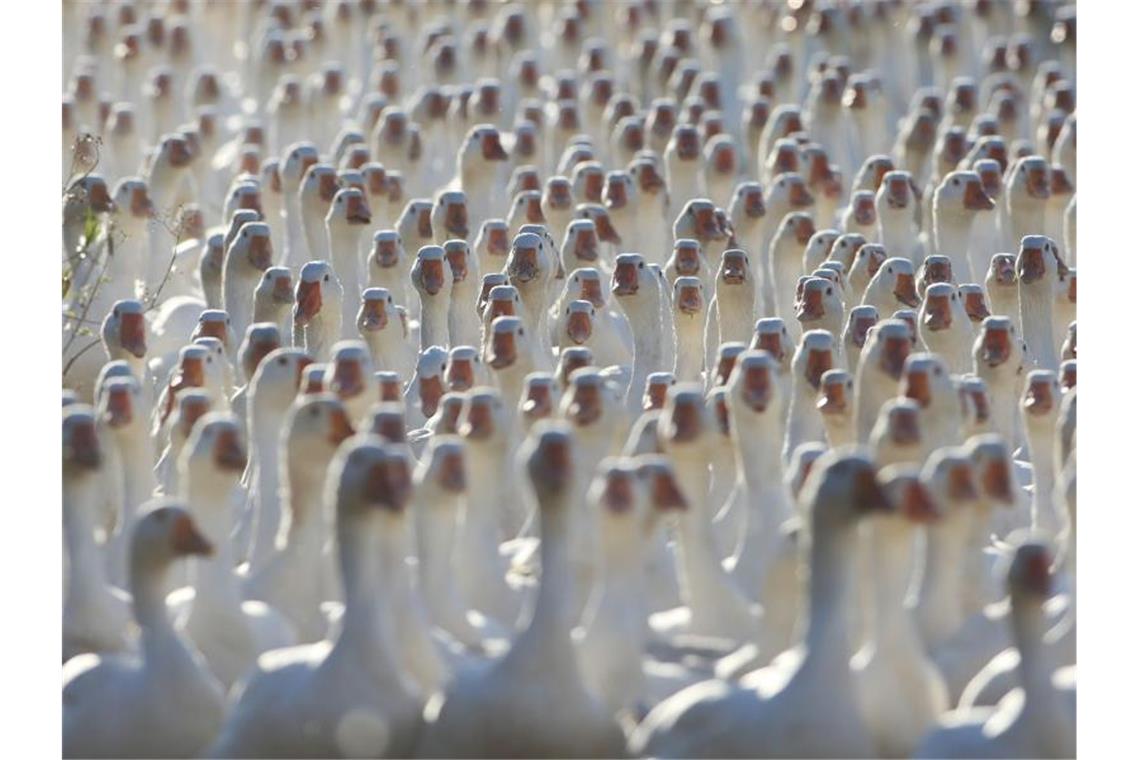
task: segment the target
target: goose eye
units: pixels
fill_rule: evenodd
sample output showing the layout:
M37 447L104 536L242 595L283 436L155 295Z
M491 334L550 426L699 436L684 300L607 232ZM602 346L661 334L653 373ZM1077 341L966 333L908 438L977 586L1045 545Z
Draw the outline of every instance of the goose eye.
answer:
M956 179L952 181L954 186L958 186L960 183L958 182L960 181Z
M324 279L325 283L329 281L329 276L326 274L323 279Z
M310 410L310 416L314 417L318 416L320 410L316 407L312 407Z
M941 368L939 367L935 367L934 372L935 376L941 376L942 372Z
M520 328L519 331L519 335L521 336L525 335L525 330L522 328Z
M827 295L832 295L832 288L829 287L826 292Z
M639 269L644 269L644 262L640 262L639 265Z
M887 272L889 273L887 274L892 274L893 272L893 268L888 268Z
M389 296L387 300L387 301L390 305L393 301L391 296Z
M279 365L283 366L287 364L287 361L285 357L280 357L277 361L278 365Z
M119 313L117 309L113 310L113 316L117 318L118 316L119 318Z
M570 308L568 306L565 311L565 312L568 316L570 312Z

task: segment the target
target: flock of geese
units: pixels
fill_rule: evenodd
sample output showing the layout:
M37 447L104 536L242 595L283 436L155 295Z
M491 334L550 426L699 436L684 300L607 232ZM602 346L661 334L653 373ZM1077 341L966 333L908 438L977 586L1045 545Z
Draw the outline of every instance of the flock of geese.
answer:
M97 0L64 3L63 188L63 750L66 757L370 757L1071 757L1075 752L1076 219L1075 6L1052 1L848 0L294 0Z

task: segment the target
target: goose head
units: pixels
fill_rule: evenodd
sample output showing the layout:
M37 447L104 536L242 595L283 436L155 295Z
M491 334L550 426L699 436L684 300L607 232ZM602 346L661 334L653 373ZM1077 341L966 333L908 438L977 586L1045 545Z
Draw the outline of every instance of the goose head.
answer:
M140 516L133 527L130 546L130 561L132 577L139 578L160 575L178 559L189 556L209 556L213 554L213 546L204 536L187 510L179 503L166 499L156 499L139 506Z
M318 316L326 313L339 315L339 308L343 294L343 289L330 264L324 261L309 261L302 267L296 287L293 320L295 324L304 326L309 324Z
M909 259L893 257L883 263L868 285L864 301L872 300L889 304L914 308L920 304L915 285L914 268Z
M728 213L734 227L742 230L749 224L753 224L767 215L762 186L757 182L746 181L738 184L733 193Z
M605 174L601 202L610 213L619 212L631 204L636 197L636 189L632 178L628 172L622 171L612 171Z
M864 349L863 360L868 362L879 372L897 382L902 375L905 362L910 353L912 344L909 327L902 321L894 318L877 323L870 332L870 339Z
M286 267L272 266L264 271L255 291L254 297L255 303L255 313L277 316L294 304L294 288L290 269Z
M802 288L797 288L797 299L796 318L806 329L818 323L822 326L835 325L837 333L842 321L844 309L839 286L822 277L812 276L802 282Z
M999 434L990 433L974 436L969 439L964 447L974 466L977 483L982 495L996 503L1011 507L1015 502L1016 485L1011 464L1012 459L1007 444Z
M344 441L354 435L354 429L344 405L334 394L318 392L301 396L285 413L281 438L281 446L292 470L310 473L324 473L337 450Z
M403 398L404 390L404 385L399 374L393 371L379 371L375 375L379 390L379 395L381 402L398 402ZM400 406L401 414L403 414L403 407Z
M716 208L710 199L694 198L686 202L673 225L673 240L690 239L694 240L706 248L715 242L725 241L726 237L717 221L716 214Z
M973 463L967 450L959 447L942 447L934 451L922 466L921 476L927 487L941 514L949 516L969 508L978 502L981 496Z
M828 260L841 263L845 272L853 271L856 255L867 243L866 237L857 232L848 232L837 237L831 247Z
M357 314L357 329L362 336L387 329L390 317L389 311L394 310L394 301L388 289L373 287L365 290L362 294L361 306Z
M272 265L273 253L270 228L266 223L258 221L250 221L241 226L227 250L224 266L228 272L248 276L254 273L260 279L262 273Z
M623 304L627 311L637 302L645 302L651 289L656 284L654 280L655 276L647 266L645 261L641 254L633 253L622 253L617 257L612 278L611 291Z
M331 164L318 163L309 166L304 175L300 186L299 193L302 205L305 209L317 214L323 219L339 188L336 170Z
M100 174L90 173L75 179L71 183L65 196L66 211L73 212L75 218L82 219L87 209L96 214L106 214L116 210L120 207L111 197L105 180ZM141 198L149 203L146 194L145 182L136 178L131 181L141 183ZM122 196L129 204L133 197L133 191ZM121 180L116 186L116 196L118 196L123 184L126 180ZM73 213L68 213L69 219Z
M491 336L484 359L486 364L494 370L503 370L515 365L528 350L528 346L525 329L522 322L518 317L508 316L498 316L491 322Z
M717 289L719 293L723 287L744 287L746 291L751 289L752 281L752 272L748 255L743 249L730 249L723 252L717 272Z
M483 315L485 323L489 325L498 317L503 316L518 317L521 313L521 298L516 288L508 284L494 286L489 292Z
M875 453L876 460L881 466L899 462L921 462L922 454L922 430L919 404L912 399L904 397L896 397L885 402L880 409L869 438L870 444Z
M822 536L829 531L850 529L861 517L890 510L890 504L882 485L876 477L875 466L867 451L861 448L843 448L830 450L815 461L799 496L799 501L812 520L812 536Z
M830 369L823 373L820 380L819 392L816 406L825 421L829 426L850 423L853 411L854 393L854 381L850 373L843 369Z
M129 229L144 226L156 211L146 181L137 177L128 177L119 180L115 185L112 204L109 210L118 224L125 226ZM87 192L94 195L92 204L98 196L98 185L94 184Z
M280 173L285 193L295 193L300 187L302 181L311 167L319 163L319 154L315 144L308 142L300 142L290 145L285 151L284 162L281 166Z
M373 406L370 411L368 423L366 427L367 432L377 436L390 443L403 444L407 442L407 435L405 411L404 405L393 400L385 400ZM366 431L363 427L361 432Z
M128 437L144 433L146 425L143 415L143 402L141 388L136 378L129 376L108 377L101 387L97 402L97 409L101 422L108 427L113 435L119 437Z
M103 348L109 360L124 359L130 361L144 358L147 350L146 331L146 324L143 306L138 300L117 300L101 324L101 339Z
M634 182L638 198L655 197L667 192L667 186L664 178L658 169L658 163L650 157L635 158L629 165L628 171Z
M1076 359L1067 359L1062 362L1058 371L1058 377L1062 393L1067 395L1070 391L1075 389L1077 384L1077 363Z
M700 386L694 383L678 383L670 388L658 424L658 435L665 451L673 457L701 457L709 442L712 428Z
M950 330L954 327L955 320L961 318L964 311L957 289L952 285L945 282L937 282L926 287L923 301L919 314L922 333L935 333Z
M404 207L396 224L396 229L402 241L411 241L413 247L418 250L419 246L431 245L433 241L433 232L431 220L433 204L429 199L411 199Z
M481 175L489 180L494 176L496 164L507 160L508 156L502 145L498 129L492 125L484 123L473 126L466 134L457 159L461 172L472 176Z
M481 372L478 351L472 346L457 346L450 349L444 373L444 382L448 390L452 392L464 392L469 390L475 385L478 373Z
M1042 156L1031 155L1019 158L1008 173L1005 184L1005 194L1011 208L1018 206L1030 206L1036 203L1043 203L1050 198L1051 174L1049 163Z
M428 244L420 249L411 270L411 281L423 299L439 297L442 293L444 297L449 296L454 280L451 266L447 263L445 253L442 247Z
M857 190L852 193L850 203L850 218L856 226L870 228L877 224L878 219L875 201L875 193L868 190Z
M546 180L542 190L540 206L545 218L553 218L560 214L568 214L572 212L575 204L570 181L564 176L552 176Z
M255 374L262 361L271 353L281 347L281 335L278 327L275 323L263 322L249 325L237 353L244 378L251 379Z
M329 474L326 484L326 502L332 506L338 525L343 531L341 541L348 535L360 535L359 526L371 524L380 519L400 522L413 493L412 467L408 455L395 446L374 435L361 434L351 439L335 456L329 466Z
M993 201L986 193L980 176L975 171L952 171L945 176L935 191L933 201L936 218L964 220L972 219L978 211L987 211L993 209L995 205Z
M848 313L847 323L843 333L843 338L845 345L855 347L861 351L865 344L870 330L879 322L879 315L877 309L873 306L864 304L852 308Z
M224 495L237 484L248 463L247 449L242 439L241 425L233 414L226 412L209 412L196 421L183 449L178 463L181 482L187 485L192 495L200 489L206 494L224 497L215 499L201 499L203 506L221 506L225 504Z
M875 204L876 210L880 217L889 218L893 215L900 215L903 211L912 213L919 195L914 185L914 180L909 172L900 170L891 170L883 174L875 196Z
M975 283L964 283L958 287L958 297L961 301L968 317L973 325L978 326L991 314L986 299L986 294L983 287Z
M1014 254L1006 253L995 253L991 258L985 281L985 287L992 303L1007 302L1012 298L1016 299L1016 290L1018 282L1017 263L1017 258Z
M464 395L461 409L459 414L456 431L464 440L469 448L480 450L500 450L507 438L510 425L509 414L497 389L479 385Z
M856 173L852 186L853 189L858 189L874 191L878 195L888 174L894 172L896 168L894 162L889 156L882 154L872 154L865 159ZM906 178L913 190L913 185L910 181L909 172L905 172ZM901 199L901 186L896 192L896 198ZM881 205L878 212L882 213Z
M260 184L252 178L244 179L250 175L242 173L243 179L237 181L232 187L226 199L222 215L229 215L237 209L247 209L257 212L259 216L264 216L264 210Z
M1021 397L1021 406L1027 431L1031 434L1044 436L1051 435L1056 426L1056 420L1058 416L1061 398L1061 390L1056 373L1048 370L1032 370L1027 374Z
M569 377L569 382L560 400L558 416L567 421L580 435L593 430L612 430L615 414L613 397L606 385L605 378L592 367L583 367L572 372Z
M298 393L301 386L303 373L314 361L303 349L286 347L273 350L258 364L250 379L250 396L257 405L263 398L272 398L271 406L278 408L288 405Z
M673 290L673 297L674 319L686 318L690 320L698 319L703 323L706 306L704 288L703 284L699 278L690 276L680 276L674 281Z
M381 270L396 270L404 265L407 257L402 242L401 236L395 230L379 230L373 234L371 250L369 256L369 265Z
M510 229L517 230L524 224L545 224L546 219L541 206L542 192L537 189L525 189L519 191L514 195L507 221Z
M819 391L823 374L835 366L834 340L831 333L825 330L809 330L804 333L792 359L792 368L797 386L805 382L813 394Z
M331 373L326 376L324 385L326 390L335 394L346 404L364 394L375 397L372 386L374 380L371 359L366 345L360 340L341 340L333 346L331 357Z
M565 340L574 345L582 345L589 341L594 331L594 321L596 317L596 310L593 304L584 300L574 300L566 306L561 320L562 332L560 339Z
M527 474L538 500L544 516L565 506L562 501L569 495L574 481L576 450L575 436L567 423L560 420L543 420L536 424L519 452L519 459L525 466Z
M1000 367L1008 368L1012 374L1021 374L1023 361L1022 342L1010 317L1000 316L989 316L982 322L982 328L974 343L973 350L975 371L982 375L984 368L991 372Z
M437 196L431 215L431 225L432 231L446 239L466 239L469 233L467 198L463 191L446 191Z
M740 354L737 358L734 368L728 378L726 388L728 408L731 412L731 419L738 421L734 429L742 436L750 431L750 425L742 424L743 415L746 410L753 415L762 415L770 410L781 410L783 406L782 391L777 378L780 366L770 353L762 350L751 349Z
M782 368L781 372L789 369L796 346L790 335L782 318L776 317L760 318L756 323L750 348L754 350L760 350L767 351Z
M793 498L798 502L803 491L804 485L808 482L815 464L829 449L825 444L817 441L803 442L795 448L790 459L789 464L784 473L784 482Z
M912 353L906 359L899 385L899 395L914 400L920 409L948 409L957 399L957 393L951 376L944 362L936 353Z
M541 291L554 273L551 259L552 253L543 237L534 233L528 232L517 235L512 243L507 259L505 269L511 285L518 289L521 294L532 292L537 288Z
M449 499L455 499L466 491L468 482L465 450L462 442L449 436L432 438L414 472L414 482L417 494L422 496L422 503L430 506L444 503Z
M869 282L877 273L888 257L886 249L878 243L866 243L857 249L850 270L852 280L858 276L859 282Z
M699 276L704 258L699 242L689 238L678 238L673 245L673 251L669 260L666 264L666 269L675 273L675 276Z
M325 221L330 233L334 235L348 233L353 227L364 227L371 223L372 218L365 193L360 189L353 187L346 187L337 191L325 217Z
M191 336L191 340L197 342L199 338L211 337L219 340L227 351L236 343L232 332L229 315L223 310L205 309L199 315L198 321Z
M62 457L65 482L72 478L76 478L99 471L103 467L104 457L97 433L95 410L85 404L73 403L66 407L63 414L62 433Z
M701 150L700 135L696 128L689 124L677 124L673 129L669 142L666 146L664 155L667 164L672 167L685 163L695 164L701 157Z
M481 261L497 261L507 256L509 251L509 227L503 219L487 219L481 224L479 232L474 243L474 249Z
M1062 271L1068 271L1060 260L1056 244L1048 237L1041 235L1029 235L1022 238L1016 260L1016 270L1019 284L1019 288L1048 289L1050 292L1056 288Z
M599 257L599 238L594 221L590 219L573 219L567 227L561 251L562 264L565 269L572 270L579 266L594 266Z

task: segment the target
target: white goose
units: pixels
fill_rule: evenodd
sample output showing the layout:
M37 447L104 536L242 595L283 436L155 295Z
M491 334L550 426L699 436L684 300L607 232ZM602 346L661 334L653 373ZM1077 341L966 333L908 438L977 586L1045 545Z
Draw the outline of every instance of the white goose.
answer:
M402 544L391 523L405 508L412 487L407 458L386 448L377 437L361 436L346 443L331 464L325 494L326 507L335 513L336 546L346 605L337 638L282 650L259 660L209 753L224 757L285 754L407 756L412 751L420 715L421 703L413 694L395 655L394 636L388 616L395 583L387 571L403 562ZM316 702L302 697L321 694Z
M301 268L296 288L292 330L294 346L305 349L316 361L328 361L333 345L341 334L342 304L344 291L331 264L326 261L310 261Z
M341 304L341 329L340 338L353 336L355 332L354 326L361 293L364 288L360 250L362 237L371 221L371 214L365 195L361 190L351 187L345 187L336 192L324 221L330 260L344 291Z
M1052 371L1057 371L1057 346L1054 342L1054 304L1059 283L1059 276L1063 270L1056 243L1043 235L1030 234L1020 239L1020 247L1017 258L1018 294L1019 309L1024 339L1028 345L1031 359L1038 367Z
M872 737L862 718L855 687L847 662L850 652L844 608L848 594L856 525L862 514L887 507L869 458L860 453L828 453L815 463L805 489L805 502L810 503L811 532L806 627L803 643L782 656L778 663L749 675L739 686L718 679L698 683L663 701L648 715L631 738L633 752L659 757L781 756L871 756L874 752Z
M528 628L515 641L506 655L486 669L457 679L444 693L433 698L425 710L426 725L416 754L435 757L461 752L501 756L510 755L536 756L550 754L613 756L624 754L625 740L621 730L584 686L570 637L572 618L571 570L567 564L570 510L569 497L574 469L573 439L567 427L550 421L538 423L526 452L521 453L540 509L542 575L533 618ZM498 727L493 733L485 730L492 714Z
M175 630L168 618L162 594L167 570L174 561L186 555L209 555L213 550L184 508L162 501L145 504L138 521L133 523L130 556L130 583L134 617L140 628L140 655L80 655L66 663L63 675L63 756L72 757L96 755L117 756L156 756L172 753L191 755L203 752L222 725L224 706L222 688L201 659Z

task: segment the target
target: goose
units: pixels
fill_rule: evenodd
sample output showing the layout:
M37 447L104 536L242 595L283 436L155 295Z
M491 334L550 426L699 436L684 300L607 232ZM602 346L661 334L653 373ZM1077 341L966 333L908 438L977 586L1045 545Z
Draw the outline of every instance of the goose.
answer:
M867 286L889 256L885 247L875 243L865 243L857 248L853 258L850 270L845 270L852 295L851 302L862 295L866 290Z
M938 253L950 259L952 269L967 281L972 281L979 273L973 272L971 259L969 255L971 230L976 214L994 208L994 201L989 198L984 189L980 178L974 171L953 171L946 175L933 194L934 246Z
M1015 254L1007 253L994 253L991 259L984 284L993 315L1008 317L1013 320L1015 325L1020 324L1020 309L1018 299L1018 279Z
M546 221L541 209L541 192L537 190L524 190L517 191L513 197L507 217L507 223L512 236L517 236L522 226L528 224L541 224L545 225Z
M938 508L922 481L917 468L907 465L892 465L881 472L888 498L895 507L891 511L870 521L867 539L874 577L873 614L867 617L869 628L865 642L851 658L851 668L864 716L880 756L905 757L912 753L930 725L949 705L945 683L926 653L914 623L904 605L916 556L914 550L916 533L941 518Z
M945 282L937 282L927 286L919 315L919 331L922 341L929 351L937 354L945 361L949 371L955 374L965 374L973 368L972 350L974 338L973 322L966 312L965 299L954 286Z
M101 520L99 490L111 464L98 437L95 410L86 404L74 403L65 408L63 419L63 514L67 559L63 611L63 663L85 652L106 653L125 652L131 645L131 614L128 597L119 590L109 585L96 535Z
M677 571L683 607L650 616L650 625L660 634L682 629L691 636L719 638L735 642L751 640L757 633L761 613L758 605L751 602L719 563L712 531L710 507L707 502L709 476L706 466L712 431L700 386L680 383L670 388L658 425L658 437L675 470L678 484L687 506L677 525Z
M732 198L733 190L742 171L742 160L739 156L734 138L726 134L717 134L706 142L703 151L703 170L701 178L701 195L707 197L720 207L728 207Z
M396 222L396 230L398 238L406 250L418 252L422 247L434 245L434 237L431 225L431 214L433 205L430 200L422 198L408 200Z
M471 127L465 137L456 158L458 186L469 199L468 215L477 224L494 216L493 210L502 206L504 201L499 190L499 163L507 160L508 156L502 145L500 133L494 125L484 123Z
M917 186L922 187L927 183L932 154L934 150L938 118L932 111L919 104L917 109L913 108L900 124L892 151L892 157L897 168L910 172L914 178ZM921 98L917 98L920 104Z
M836 229L818 229L812 234L803 250L802 272L812 272L819 268L829 259L832 248L841 235Z
M284 250L283 261L290 269L297 270L307 261L316 257L319 252L310 250L303 231L301 198L300 192L302 181L312 166L316 165L319 160L317 147L309 142L303 141L291 144L285 150L285 157L280 171L283 201L283 214L285 225Z
M328 361L332 346L341 334L342 302L344 298L344 290L331 264L326 261L310 261L301 267L296 288L292 324L293 345L304 349L317 361Z
M107 377L97 394L96 409L100 419L100 432L113 450L112 461L117 482L114 494L122 499L113 531L106 541L106 560L108 567L108 580L114 585L121 587L127 583L130 534L140 507L154 491L156 479L152 469L152 445L148 435L147 422L143 414L142 391L137 380L131 376Z
M448 352L440 346L431 346L419 353L414 374L405 386L403 399L405 403L408 431L422 428L426 422L436 414L440 400L445 391L443 380L443 375Z
M738 341L744 342L750 340L757 309L756 304L757 290L747 252L740 249L729 249L723 253L718 267L713 296L708 306L705 336L706 367L715 366L714 355L717 347L727 342Z
M145 377L146 373L145 359L147 354L147 331L144 308L139 301L127 299L115 302L103 320L100 330L101 345L108 361L125 360L135 377Z
M247 432L247 416L246 412L249 387L249 383L261 362L269 353L281 347L281 333L276 324L268 322L255 322L249 326L237 352L238 388L230 399L230 406L237 417L243 433Z
M677 339L677 349L672 373L679 382L701 382L705 359L705 337L706 305L703 285L697 277L679 276L673 282L672 316Z
M1062 262L1058 260L1058 287L1055 293L1053 327L1054 327L1053 346L1060 347L1064 342L1068 329L1068 325L1075 321L1076 317L1077 287L1077 272L1075 268L1063 268Z
M302 373L313 361L303 349L283 348L272 352L264 358L249 381L246 399L246 425L250 440L250 464L247 481L250 485L250 509L255 522L248 556L250 572L259 570L272 552L281 521L280 493L279 420L293 403L300 385Z
M1054 341L1054 302L1059 280L1067 270L1060 260L1056 242L1046 237L1034 234L1022 237L1017 258L1018 296L1020 320L1023 327L1023 334L1031 358L1038 367L1053 371L1057 369L1057 346Z
M477 345L479 341L479 324L471 318L475 313L475 307L477 299L476 284L479 279L476 259L471 254L469 245L462 240L454 239L446 242L443 246L445 256L452 274L452 284L448 315L448 332L453 343L461 345Z
M399 233L389 228L373 233L372 246L367 258L367 279L368 287L380 287L388 290L398 304L412 306L407 286L409 280L411 263L405 251Z
M729 498L743 523L738 528L724 565L736 583L750 599L759 600L764 610L761 637L745 648L752 647L753 661L765 663L790 642L798 604L789 572L795 574L794 541L787 522L794 514L792 498L784 482L778 442L782 442L785 420L780 416L782 391L776 381L777 362L766 351L750 350L740 356L727 385L726 402L736 464L734 489Z
M479 343L483 357L489 355L490 343L492 335L492 323L498 316L518 316L522 310L521 299L516 288L512 285L507 284L508 277L502 273L493 273L484 277L483 289L486 294L485 302L480 311L481 323L481 337ZM497 282L502 284L493 284Z
M962 439L962 421L960 400L951 375L940 354L920 353L910 353L905 361L899 384L899 395L912 399L918 404L923 436L923 456L927 456L940 447L958 445Z
M813 329L804 332L792 360L792 399L787 418L781 459L787 463L795 449L804 442L813 440L822 441L826 437L824 425L816 406L823 373L835 367L837 362L833 333L826 330Z
M407 456L387 448L378 437L363 435L346 442L331 463L324 498L327 508L335 514L336 549L346 605L336 639L301 645L260 658L228 715L226 723L210 750L213 756L359 754L405 756L411 753L419 727L421 706L394 654L394 632L384 616L396 591L394 575L381 570L403 562L395 524L406 506L412 488ZM325 697L314 703L301 696L321 693Z
M820 329L826 330L836 337L841 336L844 322L844 308L841 288L830 280L823 277L814 275L802 281L802 288L796 288L800 291L795 315L803 330ZM836 359L842 364L846 364L846 359L843 355L842 346L837 346L836 351Z
M208 390L220 407L228 406L231 391L226 382L227 369L222 366L225 362L224 354L221 342L212 337L200 337L181 349L175 362L161 386L160 394L149 414L149 434L157 439L163 432L169 417L176 404L178 394L189 388L199 387ZM145 411L146 402L140 398L139 406L133 411L141 419L148 419L139 412Z
M717 219L717 209L709 200L697 197L689 200L675 218L673 225L673 235L675 251L678 242L684 239L695 240L706 261L719 260L720 255L729 247L729 237Z
M306 248L314 260L330 260L329 244L325 220L335 195L339 189L335 167L325 163L317 163L311 165L306 169L298 191L300 223L306 243Z
M504 268L506 256L509 252L509 229L505 220L497 218L483 220L473 244L474 252L478 260L478 267L480 272L487 273L500 272Z
M637 199L637 189L630 174L625 171L611 171L606 174L601 199L613 228L619 240L633 240L639 225L637 219L638 210Z
M155 756L168 753L195 754L204 751L223 723L223 689L168 619L161 594L167 570L180 557L209 555L213 550L185 509L174 502L159 500L142 505L139 519L131 524L130 581L133 613L140 630L139 654L84 654L73 658L65 665L63 677L63 755L69 757L96 755L119 756Z
M812 542L807 550L811 572L808 584L806 626L803 642L787 652L785 661L752 674L738 685L721 680L705 681L683 690L657 705L638 727L629 742L634 753L657 756L796 755L820 755L871 756L874 752L872 737L862 717L855 688L847 663L850 651L842 608L850 587L845 566L851 562L855 527L863 514L886 508L886 501L869 458L857 450L825 454L813 467L803 498L810 508ZM826 710L818 709L823 698L831 700Z
M667 279L675 283L676 279L683 276L697 277L700 281L706 294L714 289L715 273L711 269L707 257L703 254L699 241L689 238L681 238L674 241L672 253L663 270ZM754 279L763 281L762 277L756 275Z
M229 540L230 520L228 501L247 463L246 451L241 441L238 421L227 412L209 412L196 422L179 460L180 481L189 510L197 516L197 523L206 540L217 546L217 556L197 560L191 570L192 588L177 591L167 597L167 606L173 613L175 628L189 639L203 656L208 667L227 690L244 675L260 653L296 643L296 634L281 615L262 603L242 601Z
M545 370L552 365L552 351L547 309L548 290L557 268L552 251L543 237L532 232L525 232L516 236L512 242L504 270L508 277L510 284L514 286L520 295L522 311L519 317L533 330L530 344L535 368Z
M327 247L331 255L330 260L344 291L341 306L341 332L339 337L349 337L354 331L353 327L363 287L360 256L361 240L366 228L371 222L371 214L365 194L357 188L347 187L336 191L325 217L325 228L328 240Z
M552 235L556 241L566 239L568 231L568 226L572 223L575 204L570 180L562 176L553 176L548 178L543 185L540 206L541 212Z
M232 330L237 334L244 335L246 329L252 322L253 293L262 278L264 271L272 265L273 254L269 226L261 222L248 222L241 227L226 251L223 267L222 284L222 307L229 316Z
M145 179L154 207L159 213L172 214L177 207L185 183L190 182L190 167L194 157L190 144L184 137L176 133L162 135L154 152L150 157L149 170Z
M803 274L802 269L805 249L816 231L810 214L805 212L790 212L784 216L778 231L773 238L769 250L767 279L773 300L768 305L769 313L779 317L793 330L796 323L794 297L797 279Z
M675 216L675 209L679 209L686 199L702 197L700 186L703 161L701 154L701 142L699 133L694 126L687 124L676 124L663 153L666 181L671 202L670 216Z
M861 355L870 331L879 321L879 314L875 307L868 305L859 305L849 308L847 322L842 334L844 348L843 355L846 359L848 369L854 375L859 363Z
M358 339L338 341L333 347L330 362L330 369L324 380L324 388L337 396L345 407L355 427L359 427L367 418L369 410L379 396L379 389L374 373L367 344Z
M877 466L883 468L891 465L904 464L919 466L923 463L923 440L920 422L920 408L913 399L899 396L890 399L881 406L878 416L871 431L869 443L874 453L874 458Z
M1009 563L1007 578L1010 611L1008 617L1010 633L1020 654L1018 670L1021 687L1008 694L995 708L977 708L944 714L933 729L923 738L916 751L917 757L961 757L982 754L1061 756L1075 752L1075 722L1074 703L1055 684L1052 671L1044 667L1041 638L1046 626L1042 608L1052 589L1053 580L1050 574L1051 555L1045 544L1030 537L1018 544Z
M964 283L958 286L957 294L969 320L975 337L978 333L984 320L991 315L987 301L986 292L983 286L976 283Z
M646 622L648 611L644 596L646 539L651 535L662 514L685 507L667 459L659 455L644 455L635 459L608 458L599 463L589 494L589 504L600 513L601 559L599 574L583 613L581 625L574 633L583 681L612 714L641 712L650 693L643 661L648 632Z
M756 154L759 159L764 160L771 154L777 141L803 131L803 120L801 116L800 108L789 101L777 101L781 103L772 112L761 133L759 142L756 149ZM759 179L762 183L766 182L770 184L775 180L765 172L765 166L761 164L758 168Z
M905 361L911 350L908 328L904 322L892 318L878 323L872 328L856 367L855 378L855 410L857 439L861 443L868 440L883 403L894 395Z
M840 218L840 228L846 233L857 233L863 235L868 241L877 242L879 233L879 223L876 208L876 194L868 190L860 190L852 193L849 205Z
M158 482L156 493L166 496L174 496L180 493L178 461L182 450L196 420L210 410L213 402L211 394L203 389L189 388L179 394L177 408L172 412L168 429L167 441L154 468L156 478Z
M1025 435L1033 477L1033 494L1030 518L1030 528L1048 537L1056 537L1064 524L1064 517L1055 507L1053 495L1056 475L1053 456L1054 439L1059 412L1061 393L1057 374L1046 370L1032 370L1026 374L1020 404Z
M889 171L883 174L875 196L875 208L878 221L879 239L886 250L888 257L908 258L915 265L919 264L921 247L915 216L920 194L909 172L903 171Z
M555 305L564 309L571 300L583 300L592 304L595 332L591 336L590 346L596 357L599 366L621 365L628 366L631 358L631 330L624 313L612 307L607 300L599 271L592 267L581 267L570 271L562 297Z
M665 178L661 175L657 155L650 157L640 152L628 165L628 171L634 182L636 191L633 195L634 200L636 229L631 238L639 241L639 245L650 263L664 265L670 248L668 217L669 196Z
M254 292L252 324L269 323L275 325L283 337L291 334L291 308L294 303L292 272L286 267L273 266L265 270Z
M883 262L879 269L871 279L862 297L862 304L874 306L880 314L891 314L902 308L917 308L920 303L915 286L914 267L910 260L899 257L892 257Z
M570 636L573 620L570 605L571 571L567 565L571 476L575 467L572 435L567 427L553 420L538 423L528 447L520 453L520 463L524 463L539 507L543 574L531 624L515 640L507 654L486 669L458 677L443 694L432 699L425 709L426 724L416 753L425 756L440 756L460 751L499 755L514 754L533 756L554 753L591 756L617 756L625 753L625 738L617 724L584 685ZM488 709L498 716L512 716L493 733L486 732L480 716ZM538 720L543 731L517 731L511 728L527 726Z
M644 258L638 253L622 253L617 258L612 279L611 291L627 317L634 339L633 357L628 388L626 395L626 407L632 415L637 413L649 373L665 369L661 338L661 293L658 279L646 265Z
M1022 391L1024 364L1023 344L1017 335L1012 319L1005 316L990 316L983 321L981 330L973 345L974 373L986 383L990 393L992 428L1007 441L1014 442L1019 440L1019 430L1016 402Z
M391 293L384 288L368 287L362 294L361 305L355 319L359 335L368 346L372 366L378 370L395 372L400 378L410 378L413 371L414 359L412 350L405 340L403 330L395 313L396 307ZM390 317L389 310L393 312Z
M816 405L824 425L827 444L833 448L855 443L853 399L854 381L851 375L846 369L829 369L821 375L819 397Z
M853 145L858 155L882 154L890 148L887 142L888 131L884 129L883 118L884 97L876 77L864 73L854 74L848 79L842 98L842 104L846 110L852 130Z
M1006 175L1004 193L1005 197L1004 238L1005 245L1012 247L1026 236L1039 236L1045 229L1044 217L1050 193L1050 166L1043 157L1031 155L1019 158L1010 168Z

